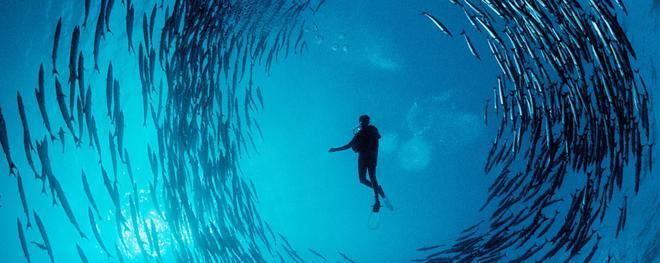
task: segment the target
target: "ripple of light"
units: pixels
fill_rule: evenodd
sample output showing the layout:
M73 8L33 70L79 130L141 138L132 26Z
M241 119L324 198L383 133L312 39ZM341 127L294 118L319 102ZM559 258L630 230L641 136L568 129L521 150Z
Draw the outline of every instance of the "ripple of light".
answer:
M149 220L157 233L159 254L165 254L172 242L170 238L171 234L167 225L163 220L163 218L154 210L152 210L147 213L142 213L140 220L137 221L138 232L144 246L145 251L150 256L154 257L158 256L152 243L150 237L148 225ZM123 207L122 212L126 218L126 226L121 228L122 238L127 246L123 249L124 254L130 259L140 256L142 252L135 235L135 227L130 217L130 209L124 208ZM122 240L118 240L117 244L122 244Z

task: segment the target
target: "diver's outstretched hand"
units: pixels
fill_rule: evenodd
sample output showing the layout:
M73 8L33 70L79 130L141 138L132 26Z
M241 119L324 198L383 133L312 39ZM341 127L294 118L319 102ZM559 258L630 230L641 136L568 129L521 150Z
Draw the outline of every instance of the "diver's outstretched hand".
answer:
M331 148L327 151L330 152L335 152L338 150L335 148Z

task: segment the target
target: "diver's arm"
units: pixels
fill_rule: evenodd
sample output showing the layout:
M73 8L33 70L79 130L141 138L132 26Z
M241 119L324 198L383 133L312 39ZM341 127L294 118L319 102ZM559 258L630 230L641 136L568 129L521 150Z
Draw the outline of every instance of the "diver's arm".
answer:
M329 152L334 152L346 150L350 148L354 145L355 139L354 137L350 142L343 146L336 148L331 148L330 147Z

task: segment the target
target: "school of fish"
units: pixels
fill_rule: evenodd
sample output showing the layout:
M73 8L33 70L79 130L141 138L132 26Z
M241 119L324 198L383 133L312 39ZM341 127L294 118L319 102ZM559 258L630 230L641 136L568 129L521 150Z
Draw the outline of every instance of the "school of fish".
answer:
M651 175L656 129L652 109L652 98L634 63L636 58L635 50L619 22L620 17L628 13L622 0L507 0L503 1L477 0L450 0L451 4L460 9L476 34L484 35L491 55L499 67L491 98L486 101L483 120L488 125L490 115L499 119L496 136L488 153L484 171L496 176L489 187L488 198L481 209L489 213L488 218L464 230L450 246L436 245L417 249L426 256L415 261L430 262L518 262L575 261L592 262L602 237L612 234L616 236L625 229L630 195L640 191L640 178L644 173ZM441 32L451 37L451 30L428 11L421 13ZM462 34L470 52L476 59L483 60L464 29ZM614 233L601 230L599 226L610 219L617 223Z
M306 13L315 14L326 1L254 0L231 0L205 1L183 0L134 2L122 0L120 6L113 0L84 0L84 14L69 20L60 18L55 25L50 65L39 64L34 98L17 92L18 111L22 127L9 127L0 107L0 140L10 176L15 176L25 217L17 219L18 237L26 262L36 253L43 253L54 263L59 250L74 248L83 263L103 255L123 263L129 253L147 261L208 262L304 262L303 256L326 260L325 256L310 248L307 255L295 249L282 234L276 235L267 222L262 220L255 206L256 194L254 185L244 177L239 165L241 158L256 151L255 140L263 135L255 114L265 108L261 87L252 81L256 70L269 72L274 62L307 50L304 26ZM141 92L141 122L133 123L129 117L139 113L124 111L122 80L112 57L102 57L106 39L114 45L125 45L125 55L137 60ZM51 147L57 140L62 147L61 153L79 152L86 142L98 156L98 167L80 169L79 185L86 197L76 196L77 191L64 188L59 179L73 177L61 174L51 165L61 155ZM28 201L51 197L53 206L60 206L78 239L72 244L52 243L49 234L60 222L44 221L36 209L30 209ZM157 145L146 144L142 153L127 150L126 126L152 128L157 137ZM29 167L18 167L13 159L19 152L11 149L18 146L8 139L8 128L23 130L23 149ZM63 78L58 59L70 31L70 40L67 82ZM28 170L42 185L41 192L26 192L23 184ZM130 162L135 155L146 155L151 169L133 169ZM40 116L26 116L24 100L36 100ZM28 117L39 120L47 134L36 134L28 126ZM86 200L88 209L72 208L71 197ZM96 242L100 251L85 251L85 242ZM114 227L116 232L114 241L101 234ZM127 43L115 41L121 30L125 30ZM59 114L47 111L47 104L57 103ZM171 240L166 256L161 248L164 239ZM104 190L91 189L95 182L103 182ZM137 244L138 252L128 246L129 241ZM88 81L94 78L106 78L101 83ZM82 222L86 211L90 227ZM105 101L106 105L93 105L92 101ZM89 39L89 50L81 41ZM105 100L94 100L95 96L105 96ZM338 256L352 260L339 251ZM126 27L116 27L121 21ZM146 211L156 211L154 217ZM98 7L98 14L91 13Z

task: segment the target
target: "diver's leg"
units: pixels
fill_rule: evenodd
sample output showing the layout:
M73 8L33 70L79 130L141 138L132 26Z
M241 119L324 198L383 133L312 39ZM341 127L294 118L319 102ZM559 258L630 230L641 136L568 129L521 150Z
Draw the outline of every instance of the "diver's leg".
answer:
M367 171L367 163L362 159L358 159L358 167L359 179L361 183L371 188L372 187L372 183L368 180L366 179Z
M378 183L376 175L376 164L374 163L367 165L368 168L369 176L371 182L374 189L382 198L386 198L386 197L382 188Z
M367 168L374 193L375 202L373 208L372 212L378 212L381 206L380 204L379 195L379 191L380 187L377 182L377 180L375 174L375 163L373 162L369 162L367 166Z
M376 163L374 162L373 164L369 166L368 170L369 170L370 179L372 182L374 190L376 197L376 201L379 206L381 204L380 203L378 199L378 195L381 195L380 196L384 202L386 207L390 210L393 211L393 207L391 203L384 193L382 186L378 184L375 171L376 171Z
M378 200L378 196L381 191L379 190L381 189L377 181L376 175L375 173L376 167L375 163L371 162L367 165L367 169L369 174L369 178L371 182L372 186L373 190L374 188L374 192L376 199L377 200Z

